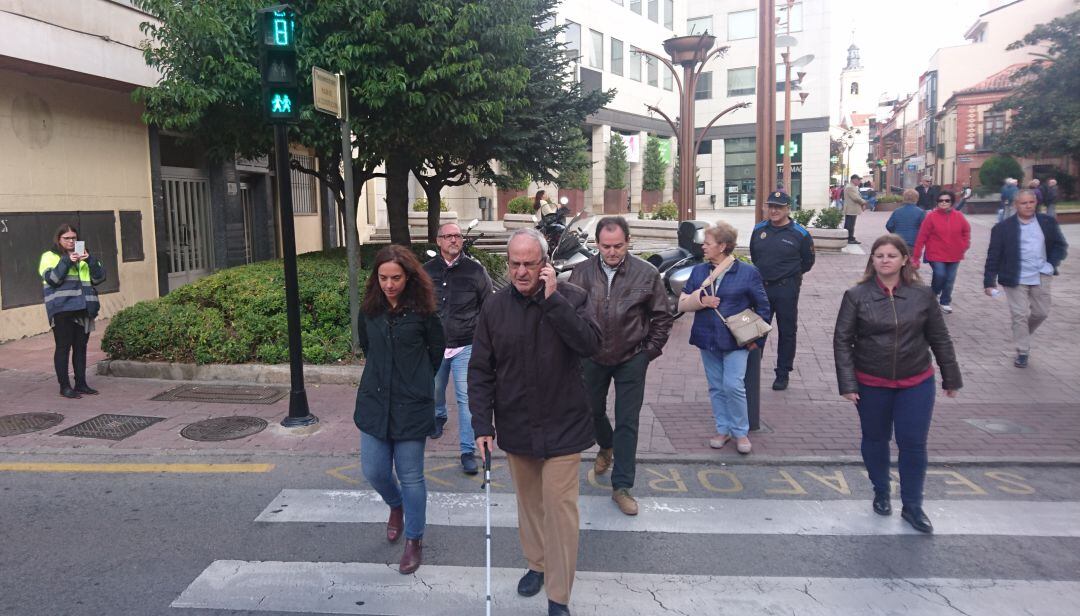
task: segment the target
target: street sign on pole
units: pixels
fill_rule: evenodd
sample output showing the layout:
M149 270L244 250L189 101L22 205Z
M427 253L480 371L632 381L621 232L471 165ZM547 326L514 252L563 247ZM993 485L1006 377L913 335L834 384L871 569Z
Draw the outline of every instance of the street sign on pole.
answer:
M318 110L341 119L342 115L340 87L338 75L317 67L312 66L312 83L314 107Z

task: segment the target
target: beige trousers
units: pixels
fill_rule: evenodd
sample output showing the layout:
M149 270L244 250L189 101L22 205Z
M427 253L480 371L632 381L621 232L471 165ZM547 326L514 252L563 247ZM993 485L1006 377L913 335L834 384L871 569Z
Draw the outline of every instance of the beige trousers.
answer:
M1051 284L1052 276L1040 274L1040 285L1025 285L1021 284L1014 287L1004 287L1010 310L1013 339L1018 353L1027 355L1030 351L1031 336L1047 317L1051 306Z
M579 517L578 506L580 453L548 459L508 454L509 466L516 493L519 523L519 535L528 568L545 574L544 584L549 600L568 605L576 571L579 536Z

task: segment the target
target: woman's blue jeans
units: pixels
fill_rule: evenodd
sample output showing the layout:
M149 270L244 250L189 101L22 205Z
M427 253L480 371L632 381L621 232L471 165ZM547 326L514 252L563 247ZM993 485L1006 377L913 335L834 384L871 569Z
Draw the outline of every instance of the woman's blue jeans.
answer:
M744 382L746 370L748 351L744 349L725 352L712 351L700 349L709 388L709 393L717 434L726 434L738 438L747 436L749 429L747 402Z
M361 431L361 464L364 477L379 494L390 508L404 507L405 538L410 539L422 539L426 522L426 485L424 475L424 454L426 439L397 441L383 440Z
M862 432L861 453L875 492L886 494L890 493L890 443L894 428L897 442L901 501L907 507L921 507L928 460L927 442L935 398L935 380L932 376L916 386L901 389L874 387L859 384L858 410Z
M939 296L940 305L951 305L951 297L960 262L928 262L932 270L932 278L931 287L936 296Z

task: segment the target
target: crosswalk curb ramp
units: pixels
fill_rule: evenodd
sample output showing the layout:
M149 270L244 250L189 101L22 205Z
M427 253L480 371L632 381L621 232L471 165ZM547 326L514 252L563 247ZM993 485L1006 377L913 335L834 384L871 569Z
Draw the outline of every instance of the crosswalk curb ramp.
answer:
M682 575L625 571L578 571L570 607L575 615L719 615L790 614L814 616L863 615L1075 616L1080 600L1080 581L955 578L794 577ZM175 600L171 607L262 612L386 615L390 616L482 614L484 607L484 567L424 564L416 574L402 577L393 564L356 562L298 562L231 560L214 560ZM619 513L605 496L580 496L582 533L664 533L706 535L773 535L835 537L917 535L898 515L884 517L871 514L868 500L791 500L671 498L638 498L641 514L630 518ZM1080 501L949 501L926 501L925 506L939 536L1080 537ZM278 524L316 523L385 524L386 508L376 493L369 490L287 490L282 490L253 521ZM484 526L483 495L457 492L428 492L428 536L443 527L464 528ZM543 594L525 600L513 591L524 568L493 569L494 614L544 614L547 608ZM513 494L493 494L492 525L504 528L516 528L516 504ZM903 541L935 541L934 537L910 536ZM634 562L622 559L613 566L632 569Z

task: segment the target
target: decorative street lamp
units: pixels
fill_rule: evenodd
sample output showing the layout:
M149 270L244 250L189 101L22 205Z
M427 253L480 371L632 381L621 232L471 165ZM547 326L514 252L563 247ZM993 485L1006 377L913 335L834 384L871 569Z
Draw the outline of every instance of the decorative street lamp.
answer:
M649 51L636 50L635 53L652 57L663 63L672 74L680 100L680 109L678 121L674 121L656 106L646 105L647 109L663 117L677 137L680 166L678 198L679 221L694 219L694 210L696 154L706 133L718 119L730 111L749 106L749 103L740 103L727 108L710 120L700 137L696 136L694 110L696 86L704 66L714 57L723 55L729 48L725 46L712 49L717 37L706 34L670 38L664 41L664 49L671 57L671 61ZM681 79L674 64L683 66L683 75Z
M791 92L793 83L800 84L807 73L801 71L797 73L797 79L793 82L791 74L791 68L803 68L815 58L812 54L805 55L792 61L790 57L790 47L796 43L794 37L778 37L778 41L782 38L791 39L783 42L788 43L787 49L781 55L785 68L785 102L783 160L783 184L786 191L792 195L791 164L792 147L791 142L792 138L791 131ZM804 104L810 93L800 92L799 104Z

